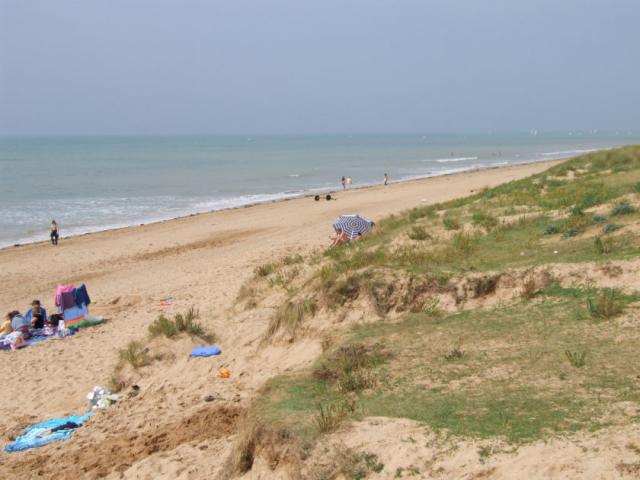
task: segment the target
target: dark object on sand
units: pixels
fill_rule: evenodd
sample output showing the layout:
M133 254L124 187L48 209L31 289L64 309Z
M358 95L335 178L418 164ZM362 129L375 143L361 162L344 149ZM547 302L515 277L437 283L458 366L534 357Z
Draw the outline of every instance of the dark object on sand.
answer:
M314 199L315 201L319 201L320 199L320 195L315 195Z
M79 428L81 425L71 421L70 421L58 426L51 429L51 432L56 432L60 430L71 430Z
M56 313L49 316L49 320L52 326L53 326L57 327L60 321L63 320L63 315L61 314Z
M327 194L325 198L326 198L327 202L328 201L332 200L332 196L329 194Z

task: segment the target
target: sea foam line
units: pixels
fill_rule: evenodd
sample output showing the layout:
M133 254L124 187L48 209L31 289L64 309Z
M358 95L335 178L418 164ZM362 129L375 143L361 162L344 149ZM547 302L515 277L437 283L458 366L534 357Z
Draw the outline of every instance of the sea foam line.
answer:
M548 152L542 153L543 156L547 156L566 155L571 154L588 153L593 152L599 150L597 149L576 149L574 150L558 151L552 152Z
M424 162L435 162L440 163L459 162L473 160L478 160L478 156L471 156L469 157L459 157L445 158L433 159L429 159L421 160Z

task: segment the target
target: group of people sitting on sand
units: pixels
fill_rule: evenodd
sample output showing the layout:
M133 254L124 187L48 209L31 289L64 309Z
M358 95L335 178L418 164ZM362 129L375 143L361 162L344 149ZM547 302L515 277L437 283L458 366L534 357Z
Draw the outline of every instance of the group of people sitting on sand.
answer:
M46 326L57 326L60 320L61 315L55 313L48 318L46 310L41 304L39 300L33 300L30 307L23 316L17 309L10 312L5 315L5 319L0 328L0 337L3 337L14 332L20 332L25 339L29 338L31 329L42 329Z

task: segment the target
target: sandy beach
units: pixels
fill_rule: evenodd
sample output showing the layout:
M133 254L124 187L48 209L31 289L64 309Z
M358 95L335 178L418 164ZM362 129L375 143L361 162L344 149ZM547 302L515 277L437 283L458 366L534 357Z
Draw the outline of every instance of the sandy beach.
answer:
M58 284L86 283L93 300L92 314L109 317L108 323L80 331L76 336L60 341L50 341L13 353L4 353L0 368L3 384L0 394L0 429L4 443L21 426L60 415L85 413L87 393L96 385L105 385L117 361L118 351L130 341L146 336L147 327L161 312L180 312L193 305L201 311L203 326L214 332L224 354L212 362L188 360L191 343L182 339L169 346L176 361L150 367L138 382L142 394L96 416L88 427L78 430L73 440L18 454L0 453L1 461L16 478L30 478L38 468L44 478L77 478L78 472L87 472L88 477L111 474L116 478L201 478L230 447L226 439L202 435L192 420L198 416L204 395L213 393L233 401L227 415L235 416L263 383L279 372L304 366L320 353L319 341L309 338L288 348L273 346L258 350L257 341L269 321L264 309L232 317L228 313L239 288L257 266L291 253L308 253L328 246L332 221L340 214L357 212L376 220L412 207L453 199L482 189L537 173L558 162L554 161L471 172L336 193L334 202L305 198L193 216L159 223L61 239L59 246L41 243L0 250L0 311L23 310L36 297L52 312L54 291ZM223 382L213 376L218 368L227 368L233 372L232 378ZM168 295L176 298L168 308L159 304ZM84 451L96 451L88 457Z

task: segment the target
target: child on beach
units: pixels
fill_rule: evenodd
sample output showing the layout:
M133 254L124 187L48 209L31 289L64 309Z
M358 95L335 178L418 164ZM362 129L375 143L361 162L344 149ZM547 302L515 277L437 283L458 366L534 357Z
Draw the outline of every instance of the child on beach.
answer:
M346 179L343 175L341 181L343 189L343 190L346 189Z
M351 188L352 183L352 179L349 175L346 179L346 188L349 189Z
M52 220L50 230L50 236L51 242L53 245L57 245L59 237L58 228L57 224L55 220Z
M385 173L384 176L384 184L385 186L389 184L388 183L389 178L387 173Z

